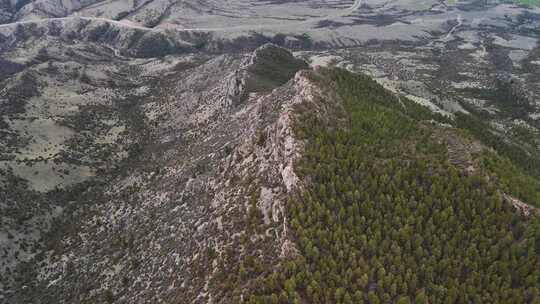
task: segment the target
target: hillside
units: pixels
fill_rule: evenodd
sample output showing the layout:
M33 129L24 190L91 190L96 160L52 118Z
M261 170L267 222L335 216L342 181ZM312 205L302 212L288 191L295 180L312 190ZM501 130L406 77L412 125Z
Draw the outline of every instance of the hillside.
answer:
M328 108L335 108L335 117L321 117L306 108L302 108L296 133L306 141L305 155L297 166L301 179L307 182L307 187L292 197L287 205L291 224L299 249L299 256L281 265L278 270L267 273L260 289L256 288L248 303L531 303L540 301L540 255L540 211L533 206L514 205L516 201L509 194L519 195L520 191L507 184L503 192L501 185L507 182L503 176L525 175L493 151L443 116L436 115L406 99L396 97L368 78L333 68L312 76L319 83L337 91L339 99L323 101ZM538 179L529 176L527 187L531 187L531 196L524 196L530 204L538 206L540 190ZM458 159L452 157L452 151L459 143L465 147ZM501 165L512 167L511 172L498 171Z
M100 82L99 66L86 65L84 77L71 78L67 83L59 69L68 69L74 64L50 60L51 64L27 70L27 74L47 80L51 85L36 86L37 98L18 99L27 103L8 117L8 130L20 145L6 151L0 192L2 216L2 270L9 275L1 277L3 300L7 303L31 303L128 302L162 301L186 303L205 303L223 293L231 296L232 290L218 289L211 284L223 263L230 263L261 250L260 259L268 264L286 254L290 242L283 212L286 194L298 181L291 168L300 147L292 136L290 112L292 105L312 98L310 84L296 71L307 67L306 63L293 57L288 51L266 44L253 53L239 56L227 55L211 58L191 57L137 61L126 67L120 58L117 65L109 65L108 82ZM241 246L249 236L246 214L250 211L251 202L257 203L264 213L264 225L255 224L259 235L252 249ZM59 139L42 137L59 133L33 126L35 113L50 113L49 129L72 130ZM73 88L70 98L58 98L54 85ZM284 68L271 74L263 73L269 66ZM8 87L16 87L21 79L9 78ZM78 168L87 168L93 175L87 175Z
M0 304L115 303L279 303L540 303L540 8L521 4L535 1L411 0L181 0L0 0Z
M194 62L164 62L161 68L146 71L146 81L167 72L167 78L155 78L157 91L130 88L146 98L134 100L129 113L122 113L122 98L101 114L119 113L126 131L120 133L115 145L104 147L127 158L109 159L112 167L105 171L100 158L94 158L97 175L80 185L57 184L55 192L40 190L34 182L42 179L28 176L30 184L14 191L17 174L3 182L2 195L15 203L2 208L11 213L23 195L41 203L29 206L25 214L7 213L3 220L17 237L7 256L17 257L5 270L12 275L3 278L5 303L112 303L158 301L169 303L426 303L536 303L539 299L540 261L539 178L522 165L534 160L508 157L506 146L494 145L466 121L476 121L472 114L464 118L444 116L384 88L368 77L332 67L306 71L307 65L284 50L267 44L248 56L226 56ZM61 152L52 156L54 165L82 162ZM90 143L103 142L100 133L87 133ZM63 119L69 121L82 114L71 113ZM213 91L200 90L200 85L216 87ZM271 73L264 72L270 67L283 67ZM88 75L90 84L97 80Z

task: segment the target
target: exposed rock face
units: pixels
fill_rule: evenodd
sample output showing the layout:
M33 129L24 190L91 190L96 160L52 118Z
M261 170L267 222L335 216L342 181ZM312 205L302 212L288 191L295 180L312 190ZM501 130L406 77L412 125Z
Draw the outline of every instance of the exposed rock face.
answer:
M515 208L517 212L518 212L525 216L529 216L533 215L540 216L540 210L537 208L526 203L525 203L518 199L512 196L507 194L503 194L504 199Z
M252 55L243 62L241 69L237 70L235 74L231 79L229 85L228 94L231 103L237 103L246 99L250 93L254 93L267 92L274 88L284 84L293 77L296 71L308 68L307 63L303 60L296 58L288 51L272 44L265 44L254 51Z
M33 254L18 261L19 267L10 266L11 277L19 277L19 281L4 280L4 299L9 303L77 303L86 301L128 303L161 302L201 303L216 302L230 303L242 293L241 289L229 290L222 288L220 277L235 268L245 257L251 257L265 265L272 265L295 254L295 247L289 236L284 208L287 196L301 184L292 167L302 151L302 143L294 138L293 125L296 105L313 103L323 92L308 79L309 72L296 72L307 65L285 51L273 46L265 46L251 56L221 56L204 60L187 57L169 58L165 60L136 60L129 65L137 70L122 69L136 86L129 91L114 88L106 99L113 103L131 99L132 114L140 120L141 126L126 124L126 133L120 133L117 140L136 144L137 150L123 162L111 163L118 171L99 171L94 179L103 178L109 180L104 184L90 183L78 190L71 203L46 213L51 215L39 230L47 231L53 215L61 230L54 229L43 239L38 232L26 241ZM257 86L261 62L281 72L261 80L262 86ZM231 91L230 84L235 82L239 74L249 78L247 90ZM238 96L249 91L242 103L229 103L230 95ZM60 185L59 195L67 195L77 187ZM149 132L139 141L133 140L138 129ZM10 243L4 243L12 253L22 250ZM88 73L90 84L97 80L92 73ZM44 196L36 193L38 197L60 198L48 193ZM41 87L37 93L43 95Z
M409 1L398 1L379 6L358 7L359 1L293 1L261 2L256 0L192 1L0 0L0 24L0 40L0 275L0 303L146 302L238 302L243 286L249 286L249 278L238 287L221 286L243 258L255 255L259 264L273 264L296 254L295 245L289 238L282 208L287 194L302 185L294 171L294 162L302 148L291 129L297 105L309 103L310 111L317 111L318 99L330 94L311 82L308 73L297 71L307 66L286 51L268 44L248 56L241 53L268 42L300 49L330 48L323 56L337 58L344 67L364 71L405 93L422 96L414 101L432 106L442 112L467 112L457 100L438 100L439 96L463 96L480 111L495 109L492 120L508 130L517 124L491 103L499 94L483 94L501 63L521 80L500 79L509 96L519 96L516 113L538 122L540 104L528 105L539 90L539 49L535 35L540 19L523 7L504 5L479 9L478 13L449 5L434 14L428 10L409 7ZM441 143L448 144L451 163L469 172L475 170L471 155L479 147L455 139L451 134L443 134ZM264 223L265 231L252 231L250 214ZM537 154L537 146L522 145L531 156ZM499 37L504 31L516 37L506 42ZM462 12L461 24L447 23ZM253 31L262 21L267 31ZM267 18L269 8L276 12L276 18ZM491 40L503 45L485 48ZM262 215L252 211L253 202ZM316 51L302 56L322 55ZM520 209L522 205L506 199Z

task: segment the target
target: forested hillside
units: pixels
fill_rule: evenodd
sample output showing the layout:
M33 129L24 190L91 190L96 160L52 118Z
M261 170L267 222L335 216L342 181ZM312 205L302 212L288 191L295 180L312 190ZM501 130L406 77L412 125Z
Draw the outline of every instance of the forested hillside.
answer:
M306 144L305 154L297 169L307 186L288 203L288 216L300 250L297 255L260 279L254 293L245 299L251 303L540 303L540 220L536 209L529 205L539 205L539 180L492 147L489 142L482 142L466 124L434 114L407 99L397 97L366 77L338 69L325 69L311 76L320 84L337 90L340 99L322 101L333 117L325 117L308 109L298 109L297 134ZM522 200L526 210L518 209L511 202ZM457 146L462 148L456 156Z

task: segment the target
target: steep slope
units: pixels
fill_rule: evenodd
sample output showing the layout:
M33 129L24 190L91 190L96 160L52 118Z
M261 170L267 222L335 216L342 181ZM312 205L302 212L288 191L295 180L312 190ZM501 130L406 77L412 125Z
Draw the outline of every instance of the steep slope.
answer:
M538 300L540 239L538 213L540 186L535 141L524 131L519 139L531 143L521 148L511 136L501 143L492 125L486 124L478 113L438 115L395 92L390 92L366 77L335 69L311 71L288 51L268 44L251 53L214 55L193 52L208 46L171 39L170 33L96 19L70 18L1 27L0 157L0 272L0 301L7 303L287 303L291 302L338 303L445 302L534 303Z
M310 102L316 93L302 73L295 76L297 70L308 66L282 49L267 44L249 56L177 57L158 60L134 60L127 67L122 58L117 58L119 65L110 67L109 83L98 82L96 70L104 67L84 65L85 77L61 83L55 81L64 73L50 74L47 84L35 88L42 104L30 98L18 114L6 112L10 128L15 117L24 125L31 125L33 111L44 111L52 115L52 128L66 128L67 135L57 142L32 131L25 136L40 138L38 152L51 145L61 152L23 162L3 162L15 182L26 181L16 192L6 183L0 194L10 199L2 207L5 233L18 236L14 242L7 239L2 244L6 259L3 266L9 276L2 277L4 300L8 303L140 302L155 301L205 303L211 299L237 302L240 285L228 290L217 277L237 270L238 261L249 255L261 265L271 265L295 251L288 236L284 205L287 193L297 186L298 180L292 168L301 146L294 138L291 124L293 104ZM66 184L63 179L76 182L77 171L65 175L56 167L71 163L87 165L95 171L84 183ZM66 94L68 88L82 85L67 98L47 99L56 86ZM21 174L29 165L32 170L47 165L47 177ZM95 100L87 104L69 104L78 100L81 89ZM269 65L282 68L270 76L259 74ZM23 158L26 146L5 153ZM15 214L14 206L28 206L24 216ZM7 105L22 100L9 96L3 101ZM48 73L37 68L25 70L27 74ZM40 187L43 181L54 183L55 173L61 177L57 183ZM13 136L22 136L27 130L12 129ZM92 86L106 85L107 96ZM17 77L9 77L6 82L17 83ZM87 153L104 145L96 155ZM89 149L84 154L73 149ZM123 88L119 81L131 84ZM115 72L123 76L110 78ZM52 67L60 65L53 60Z
M20 22L0 27L0 302L10 303L269 303L306 302L336 303L445 302L534 303L538 298L538 210L540 191L538 120L535 116L537 40L533 37L538 20L525 8L510 6L440 10L436 7L409 10L412 4L400 1L347 8L351 1L319 3L310 17L301 1L293 9L278 2L261 4L244 14L247 2L238 1L236 12L223 11L222 2L180 3L111 1L99 2L0 2L1 19ZM372 47L300 54L308 57L341 54L341 65L371 71L383 84L395 83L392 94L365 77L338 70L305 71L307 64L284 49L262 43L271 41L301 49L360 45L376 37ZM267 4L281 10L277 18L260 17ZM254 22L270 18L268 31L252 32ZM400 95L401 91L420 102L445 115L436 115ZM184 25L209 27L202 30L181 31ZM516 57L522 67L513 69L509 59ZM395 37L410 43L382 43ZM175 24L186 11L191 19ZM468 87L478 78L482 88ZM517 79L501 77L514 72Z
M406 99L397 97L366 77L335 69L311 76L320 86L337 91L339 99L325 101L325 105L336 110L333 118L323 117L303 107L298 124L298 136L306 141L305 153L297 168L298 176L308 184L287 205L290 222L299 250L296 258L267 273L259 288L255 289L248 303L537 303L540 299L540 213L538 209L517 200L502 192L519 190L500 186L505 183L503 175L526 175L475 139L467 136L463 130L452 126L453 122ZM501 173L482 162L486 154L512 167L512 172ZM534 195L528 197L528 204L538 205L539 182L530 176L528 181ZM453 157L456 148L462 149L462 155Z

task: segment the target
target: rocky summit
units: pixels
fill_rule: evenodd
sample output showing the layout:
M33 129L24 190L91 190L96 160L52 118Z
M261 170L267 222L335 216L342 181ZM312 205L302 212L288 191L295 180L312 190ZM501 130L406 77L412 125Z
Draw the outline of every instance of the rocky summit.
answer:
M90 303L246 303L250 304L327 303L540 303L540 4L535 0L493 1L274 0L180 1L0 0L0 304Z

